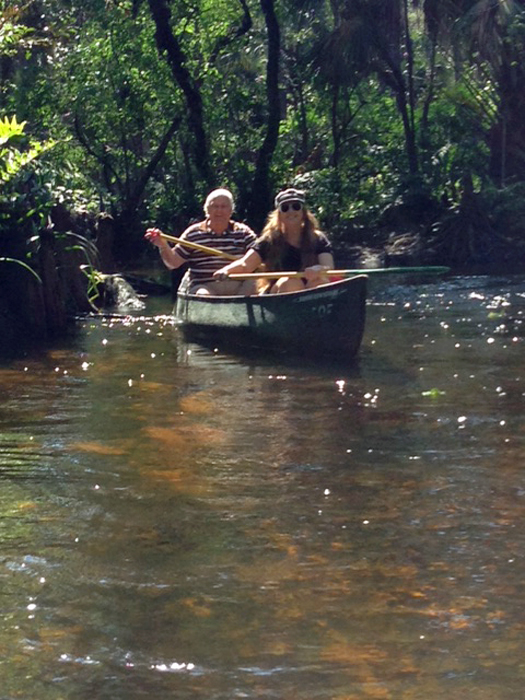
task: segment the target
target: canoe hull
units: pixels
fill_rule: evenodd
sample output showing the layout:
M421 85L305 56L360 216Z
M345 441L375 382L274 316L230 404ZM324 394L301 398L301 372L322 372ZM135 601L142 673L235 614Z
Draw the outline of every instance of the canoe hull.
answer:
M353 358L358 352L364 332L367 278L363 274L351 278L328 284L314 289L291 293L245 297L241 296L221 297L188 294L184 292L178 293L175 314L187 335L193 339L224 340L230 344L266 348L308 356L335 356L347 359Z

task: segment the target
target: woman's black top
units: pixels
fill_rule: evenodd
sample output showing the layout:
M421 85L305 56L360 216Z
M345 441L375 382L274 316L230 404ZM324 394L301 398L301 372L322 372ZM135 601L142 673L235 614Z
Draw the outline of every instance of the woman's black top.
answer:
M290 245L285 241L279 263L279 269L285 271L301 271L303 268L300 248ZM323 253L332 253L332 245L323 233L318 232L316 235L315 244L313 252L317 256ZM270 256L272 244L268 239L259 239L250 247L258 253L264 263Z

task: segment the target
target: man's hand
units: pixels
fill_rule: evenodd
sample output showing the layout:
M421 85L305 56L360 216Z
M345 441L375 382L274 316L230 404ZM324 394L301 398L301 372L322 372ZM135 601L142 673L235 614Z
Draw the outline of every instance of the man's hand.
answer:
M165 243L164 239L161 237L162 231L157 228L148 228L144 236L149 242L158 247L161 248Z

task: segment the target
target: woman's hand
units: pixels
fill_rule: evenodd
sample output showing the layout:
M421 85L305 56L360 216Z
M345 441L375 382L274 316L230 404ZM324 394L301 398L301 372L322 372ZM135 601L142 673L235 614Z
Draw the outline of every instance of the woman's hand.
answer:
M218 280L223 281L229 279L229 275L236 273L250 273L258 268L262 261L258 253L255 250L251 249L245 253L243 257L221 268L213 273L213 276Z
M148 228L144 236L144 238L154 245L159 248L163 247L165 243L165 239L161 238L162 231L157 228Z
M228 269L226 268L221 268L213 273L213 277L220 281L224 281L228 279Z
M328 279L326 272L329 268L323 265L318 264L306 268L304 271L304 278L309 282L318 281L318 283L321 281L327 281Z

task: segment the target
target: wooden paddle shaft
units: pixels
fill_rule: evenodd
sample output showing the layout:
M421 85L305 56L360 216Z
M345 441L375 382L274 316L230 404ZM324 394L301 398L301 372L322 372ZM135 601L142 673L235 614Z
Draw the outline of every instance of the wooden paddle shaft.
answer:
M321 273L331 277L345 277L362 274L368 275L371 274L443 274L450 271L450 267L438 266L429 266L425 267L403 267L360 269L327 270ZM276 279L282 277L299 278L304 277L304 272L290 271L282 271L278 272L266 272L242 273L238 274L234 273L227 275L231 279L244 280L257 278L264 279Z
M260 279L277 279L281 277L296 278L300 278L304 277L304 272L290 271L283 271L279 272L273 272L237 273L228 274L228 279L239 280L246 280L259 278ZM336 271L325 271L323 274L330 276L334 276ZM340 275L340 272L336 273Z
M164 233L160 233L159 235L166 240L181 244L181 245L199 250L213 256L222 257L231 261L240 259L239 257L230 254L219 250L186 240L175 237Z

